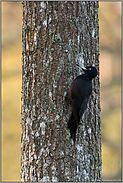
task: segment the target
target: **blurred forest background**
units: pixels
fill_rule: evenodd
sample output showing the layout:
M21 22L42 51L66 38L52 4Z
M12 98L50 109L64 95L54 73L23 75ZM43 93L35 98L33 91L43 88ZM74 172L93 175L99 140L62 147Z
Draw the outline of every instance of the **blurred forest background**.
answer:
M102 122L102 169L103 181L108 180L117 180L121 181L121 114L121 46L121 2L99 2L99 15L100 37L100 64L101 100ZM1 2L1 27L2 33L1 37L2 41L1 77L2 85L1 96L2 120L1 143L2 147L1 158L1 175L2 181L20 181L20 172L21 142L21 86L22 81L21 74L21 41L22 19L22 2Z

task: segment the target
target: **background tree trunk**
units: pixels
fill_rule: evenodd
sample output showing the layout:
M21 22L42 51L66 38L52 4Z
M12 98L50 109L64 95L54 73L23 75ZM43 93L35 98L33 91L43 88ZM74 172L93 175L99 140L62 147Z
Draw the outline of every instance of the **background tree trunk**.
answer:
M75 147L70 138L69 130L67 128L67 123L72 109L67 105L64 97L59 94L66 95L69 87L76 76L80 74L80 70L76 67L76 63L87 66L88 65L95 65L99 69L99 36L98 13L98 2L95 1L91 2L70 2L72 1L64 2L38 2L34 2L23 2L23 17L22 40L22 118L21 141L21 181L79 181L101 181L101 127L100 96L100 91L99 74L93 81L93 90L86 110L82 118L81 123L77 131L77 139L75 145Z

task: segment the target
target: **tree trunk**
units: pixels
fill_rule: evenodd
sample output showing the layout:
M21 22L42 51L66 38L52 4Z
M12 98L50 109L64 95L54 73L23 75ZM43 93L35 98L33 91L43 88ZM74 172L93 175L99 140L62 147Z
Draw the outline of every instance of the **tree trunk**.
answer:
M99 69L99 36L98 13L98 1L80 2L65 1L53 2L49 1L41 2L31 1L33 2L23 2L23 16L22 39L22 115L21 138L21 181L71 181L75 182L90 181L102 181L101 174L101 122L100 99L100 91L99 74L93 81L93 90L86 110L85 111L77 131L77 138L74 145L73 142L70 138L70 134L67 128L67 123L71 113L71 107L65 101L65 96L72 82L80 72L79 68L77 68L76 63L87 66L88 65L95 65Z

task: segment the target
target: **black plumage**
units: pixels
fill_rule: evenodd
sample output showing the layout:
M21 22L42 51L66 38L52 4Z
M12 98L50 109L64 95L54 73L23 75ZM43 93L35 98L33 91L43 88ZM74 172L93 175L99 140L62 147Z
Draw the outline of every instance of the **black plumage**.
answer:
M72 113L69 119L68 125L68 129L70 130L71 137L73 140L74 142L76 139L76 134L77 126L79 125L80 121L81 118L87 106L88 101L91 93L92 91L92 79L97 76L97 69L95 67L91 66L84 67L80 66L84 72L84 74L80 75L77 77L75 79L72 83L68 91L67 97L70 101L70 103L72 107Z

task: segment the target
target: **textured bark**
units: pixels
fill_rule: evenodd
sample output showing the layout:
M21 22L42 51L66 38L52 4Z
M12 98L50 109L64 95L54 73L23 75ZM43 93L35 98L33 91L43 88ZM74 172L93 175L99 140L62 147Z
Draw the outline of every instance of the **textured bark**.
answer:
M86 110L82 118L81 123L77 131L77 138L75 146L70 138L69 130L67 128L67 123L72 109L66 104L65 99L62 95L66 95L68 89L74 78L81 73L76 63L87 66L88 65L95 65L99 69L99 36L98 13L98 2L94 1L78 2L74 2L70 1L66 2L62 1L58 2L31 2L23 2L23 16L22 39L22 117L21 140L21 181L79 181L101 181L101 169L102 165L101 160L101 122L100 99L100 91L99 74L93 81L93 90Z

